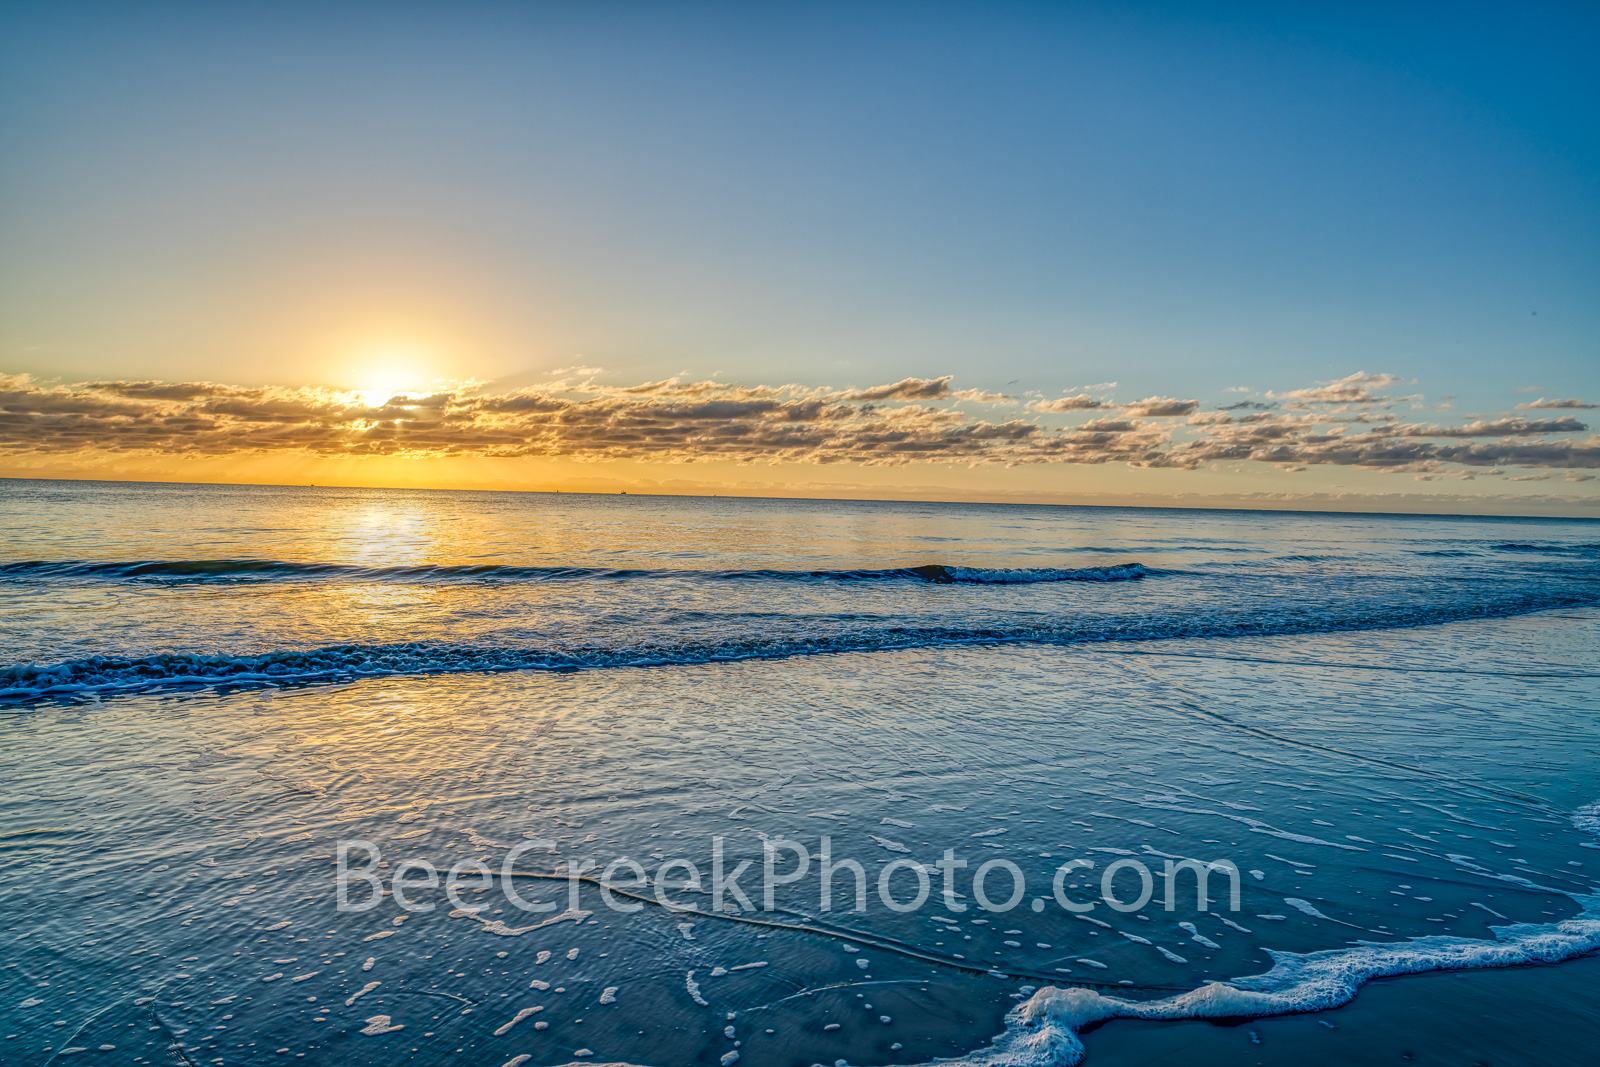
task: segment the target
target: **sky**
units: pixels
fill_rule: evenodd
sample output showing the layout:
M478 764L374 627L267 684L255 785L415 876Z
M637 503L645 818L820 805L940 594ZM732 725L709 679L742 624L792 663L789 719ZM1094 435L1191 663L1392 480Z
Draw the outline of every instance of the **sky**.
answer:
M1600 232L1600 9L1591 4L776 3L147 3L0 3L0 475L398 485L1600 514Z

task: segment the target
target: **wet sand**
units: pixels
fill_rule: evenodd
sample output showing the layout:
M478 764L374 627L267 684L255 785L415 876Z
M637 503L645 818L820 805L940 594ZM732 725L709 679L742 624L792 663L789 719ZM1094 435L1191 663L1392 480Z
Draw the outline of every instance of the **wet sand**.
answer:
M1588 1067L1600 1061L1600 954L1559 964L1412 975L1369 982L1352 1002L1337 1010L1224 1024L1190 1020L1167 1022L1117 1020L1083 1034L1088 1065L1110 1067L1183 1064L1189 1067L1305 1067L1312 1064L1404 1064L1473 1067L1538 1064L1542 1067Z

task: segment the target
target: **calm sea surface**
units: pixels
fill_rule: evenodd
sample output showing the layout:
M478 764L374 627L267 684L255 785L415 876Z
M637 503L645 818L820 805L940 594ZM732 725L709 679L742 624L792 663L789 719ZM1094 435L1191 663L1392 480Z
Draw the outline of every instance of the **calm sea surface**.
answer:
M1178 1056L1164 1035L1193 1034L1192 1063L1328 1061L1590 1063L1600 1024L1582 1006L1598 986L1587 955L1600 945L1600 523L1585 521L57 482L0 480L0 890L7 950L0 964L0 1060L23 1065L82 1055L94 1063L753 1064L1128 1063ZM1480 1017L1504 1013L1504 1049L1449 1014ZM451 867L486 870L452 888L425 883ZM1436 972L1466 972L1504 984L1439 986Z

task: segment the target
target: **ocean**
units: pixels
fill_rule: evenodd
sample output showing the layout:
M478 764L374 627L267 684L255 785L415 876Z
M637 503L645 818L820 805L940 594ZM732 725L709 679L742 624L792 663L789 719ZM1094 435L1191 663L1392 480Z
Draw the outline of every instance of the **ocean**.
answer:
M1 897L8 950L0 967L0 1056L6 1063L256 1063L768 1065L1248 1063L1591 1063L1600 1028L1600 523L1578 520L41 481L0 480Z

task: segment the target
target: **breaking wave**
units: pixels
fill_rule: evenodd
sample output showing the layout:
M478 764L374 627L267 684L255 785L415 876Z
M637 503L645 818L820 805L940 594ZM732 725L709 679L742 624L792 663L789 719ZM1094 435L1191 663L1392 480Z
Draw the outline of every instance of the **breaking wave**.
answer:
M280 649L242 654L159 652L146 655L105 654L41 665L29 663L0 667L0 701L10 703L82 693L219 685L292 684L405 674L480 673L525 670L551 671L709 664L823 654L890 651L951 646L1066 645L1104 642L1275 635L1418 627L1468 619L1512 616L1590 601L1591 597L1569 593L1524 591L1520 595L1489 601L1436 604L1392 604L1381 610L1359 604L1345 610L1156 612L1042 618L1038 621L997 620L994 626L864 625L839 616L820 626L816 618L790 620L805 626L785 633L769 622L764 631L703 640L684 635L626 639L614 644L497 645L425 640L380 644L347 643L308 649Z
M1100 582L1135 580L1161 573L1136 563L1070 568L987 568L931 564L882 569L819 570L738 569L711 570L484 565L441 565L429 564L370 567L342 564L245 559L210 560L80 561L19 561L0 564L0 581L35 580L124 581L132 580L208 582L291 580L321 580L363 582L431 583L657 579L780 581L918 581L937 584L1024 584L1079 581Z

